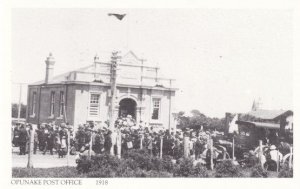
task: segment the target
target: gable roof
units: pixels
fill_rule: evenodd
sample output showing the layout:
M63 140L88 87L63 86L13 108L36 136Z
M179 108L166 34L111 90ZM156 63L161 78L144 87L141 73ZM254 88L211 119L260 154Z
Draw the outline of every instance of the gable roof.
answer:
M249 115L260 119L271 120L275 119L282 115L288 113L286 114L290 114L294 113L290 110L270 110L260 109L256 109L258 110L248 112L247 114Z

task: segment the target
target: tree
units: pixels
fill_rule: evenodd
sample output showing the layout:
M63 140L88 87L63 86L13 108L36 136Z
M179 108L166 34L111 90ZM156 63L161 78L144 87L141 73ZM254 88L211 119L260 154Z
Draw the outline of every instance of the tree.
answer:
M18 104L16 103L12 103L12 116L13 118L17 118L18 116ZM21 104L21 107L20 118L26 118L26 112L27 106L23 104Z
M192 129L200 129L202 125L205 129L215 129L220 131L224 131L225 127L225 118L219 119L221 118L211 118L206 116L198 110L195 110L195 109L191 111L191 116L185 116L185 112L181 111L177 113L176 118L178 122L178 128L182 129L188 127Z

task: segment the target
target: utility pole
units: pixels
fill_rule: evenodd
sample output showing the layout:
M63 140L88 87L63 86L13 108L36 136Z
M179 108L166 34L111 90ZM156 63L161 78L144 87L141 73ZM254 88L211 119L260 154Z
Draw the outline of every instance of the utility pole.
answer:
M22 85L20 82L19 86L20 85L19 101L18 108L18 117L17 121L19 124L20 120L21 108L21 103L22 89Z
M114 116L115 99L116 97L116 87L117 73L117 68L118 60L122 57L117 55L121 52L117 51L113 51L112 53L111 60L111 95L110 112L110 117L109 128L112 132L114 129L114 121L115 123Z

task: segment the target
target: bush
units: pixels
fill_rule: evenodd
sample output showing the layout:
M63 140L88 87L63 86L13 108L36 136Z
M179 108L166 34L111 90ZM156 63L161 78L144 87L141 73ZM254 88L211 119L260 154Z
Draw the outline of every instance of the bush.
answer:
M207 168L199 163L197 163L195 167L193 169L193 176L196 177L204 178L209 176L207 170Z
M172 156L163 156L163 159L161 160L162 162L163 170L169 172L173 172L174 169L174 165L172 161Z
M226 160L216 165L215 171L216 169L216 173L215 177L242 177L241 171L239 166L233 164L232 160Z
M151 156L146 152L148 151L142 150L131 150L127 152L125 152L123 158L126 159L130 159L134 160L137 164L137 165L140 169L147 170L147 171L152 169L153 166L151 160Z
M284 166L282 170L279 172L278 177L281 178L293 178L293 168L291 169L288 168L288 166Z
M262 178L267 178L268 176L268 172L266 170L262 169L261 165L260 164L256 164L251 170L251 175L250 175L251 177Z
M176 166L174 170L174 176L177 177L188 177L193 175L193 160L189 158L183 158L179 159Z
M259 158L255 156L247 156L249 157L245 158L244 162L246 167L250 168L253 167L255 167L258 163L259 165Z

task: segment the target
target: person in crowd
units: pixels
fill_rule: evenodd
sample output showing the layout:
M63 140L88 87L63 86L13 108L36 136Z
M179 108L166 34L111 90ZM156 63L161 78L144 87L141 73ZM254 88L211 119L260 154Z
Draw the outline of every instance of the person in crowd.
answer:
M197 161L200 157L202 150L202 144L200 140L200 137L197 137L195 143L195 158Z
M35 130L34 135L34 144L33 153L36 154L37 152L39 140L38 137L38 130Z
M112 131L108 130L106 136L105 134L104 148L106 153L110 153L110 152L112 145L112 138L111 137Z
M78 151L83 147L85 146L86 140L86 135L84 129L82 125L79 125L78 130L76 133L75 139L76 141L77 147L77 151Z
M39 146L39 150L42 151L44 151L46 144L46 140L45 129L45 125L47 124L43 123L39 126L41 127L38 129L38 137L39 143L38 141Z
M53 151L54 145L55 136L53 128L51 125L47 125L47 129L46 127L45 132L46 143L45 148L43 154L44 156L49 149L51 155L53 155Z
M13 129L13 140L12 141L13 145L17 147L18 145L19 147L19 139L20 133L19 124L17 124Z
M280 137L279 142L280 140L279 144L278 149L282 154L283 156L289 153L290 153L290 149L291 145L287 142L286 141L284 138L285 137Z
M266 163L264 164L267 169L268 170L272 171L276 171L277 169L277 163L279 166L281 159L282 161L282 157L283 157L281 153L277 150L276 151L276 147L275 145L271 145L269 149L265 154L266 154Z
M26 153L26 144L28 139L28 135L24 125L23 124L20 126L19 137L19 145L20 151L19 155L25 155Z
M92 146L93 151L97 154L100 154L102 151L104 147L104 137L101 129L98 129L95 135L94 142L95 140L93 147Z

